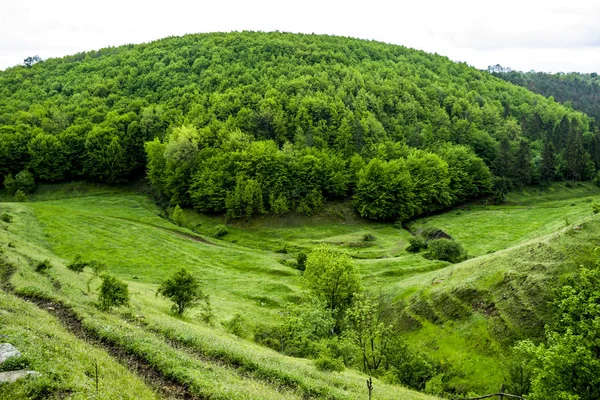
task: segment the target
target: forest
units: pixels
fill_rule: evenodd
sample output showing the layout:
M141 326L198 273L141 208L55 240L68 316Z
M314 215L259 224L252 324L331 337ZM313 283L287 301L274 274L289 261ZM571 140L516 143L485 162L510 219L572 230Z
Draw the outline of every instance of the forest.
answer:
M0 173L7 188L27 193L15 182L29 173L36 183L78 180L117 183L134 179L145 173L162 202L210 213L225 213L232 218L248 218L265 213L283 214L291 211L310 215L327 201L351 199L358 214L373 220L405 220L488 194L500 202L508 190L532 184L547 185L556 179L582 180L593 177L600 164L599 132L590 117L544 97L447 58L399 46L341 37L279 33L231 32L172 37L146 44L109 48L14 67L0 73Z
M495 76L517 85L524 87L535 93L548 97L552 96L555 100L567 106L585 113L596 121L600 120L600 79L597 73L591 73L587 74L574 72L568 73L559 73L553 74L533 71L527 72L522 72L503 67L498 65L488 67L488 71Z

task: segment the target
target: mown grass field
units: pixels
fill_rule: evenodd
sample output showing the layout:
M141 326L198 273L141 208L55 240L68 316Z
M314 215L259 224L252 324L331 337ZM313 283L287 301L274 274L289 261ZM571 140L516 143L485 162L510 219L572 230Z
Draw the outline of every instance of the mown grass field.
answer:
M600 229L591 215L591 204L600 201L600 189L584 182L569 188L559 183L547 191L528 190L510 195L506 206L475 204L411 222L410 227L437 226L462 243L473 258L455 266L405 251L410 233L391 224L373 223L357 218L346 204L333 204L316 216L263 217L253 221L227 224L229 233L220 240L211 236L216 226L227 222L221 217L199 215L186 209L184 228L173 225L148 197L135 188L110 188L81 184L42 186L28 203L0 203L1 210L14 216L13 223L1 223L0 235L5 253L19 269L11 280L18 293L30 293L72 306L86 328L95 335L138 356L198 394L219 398L366 398L365 376L353 371L327 373L316 370L310 360L287 357L226 332L223 325L237 313L244 315L251 325L275 322L284 303L298 299L303 292L301 275L293 266L296 254L323 242L353 257L359 267L367 290L386 292L406 306L402 317L406 322L405 339L450 367L454 387L463 386L480 393L496 391L502 382L500 354L515 339L539 334L546 298L540 295L546 284L567 271L556 255L579 241L596 241ZM170 313L169 303L155 295L157 285L182 265L201 278L211 298L217 321L213 328L200 321L198 309L179 319ZM109 271L127 282L133 295L130 307L103 314L95 307L97 279L88 293L86 285L90 272L77 275L64 267L76 255L107 262ZM374 399L426 399L431 397L376 381ZM44 313L5 293L0 308L12 315L21 307ZM55 265L46 277L34 272L32 264L47 257ZM157 395L135 376L123 373L122 385L140 385L150 398ZM43 373L61 365L43 359L34 364ZM86 379L72 391L83 396L89 388ZM47 316L49 329L58 331L60 327ZM573 224L583 224L584 228L573 237ZM89 356L73 362L89 365ZM21 329L13 317L11 329ZM365 240L365 234L371 234L375 240ZM43 338L42 331L30 335Z

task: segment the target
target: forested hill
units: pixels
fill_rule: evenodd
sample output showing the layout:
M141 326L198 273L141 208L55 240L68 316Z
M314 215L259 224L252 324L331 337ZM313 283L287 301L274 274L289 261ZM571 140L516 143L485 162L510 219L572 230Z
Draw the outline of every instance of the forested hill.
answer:
M532 71L526 72L514 71L497 65L489 68L493 75L517 85L527 88L532 91L546 97L553 96L555 100L563 104L569 102L574 109L585 113L589 116L594 118L597 125L600 120L600 78L597 73L584 74L580 73L560 73L552 74Z
M27 172L12 180L12 175L28 169L38 181L59 181L80 178L111 183L127 180L147 170L150 182L165 200L207 212L226 212L232 217L247 217L266 212L311 212L330 199L353 198L358 212L365 217L384 220L404 219L494 191L499 199L509 187L550 181L556 178L583 179L594 175L600 160L597 131L591 130L588 116L461 63L454 63L444 57L389 44L339 37L278 33L241 32L190 35L163 39L152 43L104 49L12 68L0 73L0 170L10 191L18 189Z

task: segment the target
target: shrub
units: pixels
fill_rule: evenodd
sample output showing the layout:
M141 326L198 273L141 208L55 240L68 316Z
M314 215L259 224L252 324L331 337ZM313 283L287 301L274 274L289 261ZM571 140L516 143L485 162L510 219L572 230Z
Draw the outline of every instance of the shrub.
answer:
M102 276L102 283L100 287L99 302L102 310L109 311L114 307L125 305L125 306L129 304L129 296L128 285L124 282L111 275L106 274Z
M3 222L11 223L13 221L13 217L10 215L6 213L4 213L0 215L0 220L5 221Z
M303 271L305 270L305 266L307 258L307 257L306 253L302 252L299 252L296 258L297 263L296 265L296 269Z
M181 316L186 310L199 304L203 301L208 302L208 297L202 290L200 282L190 273L183 268L178 271L170 278L162 283L157 290L157 294L169 299L173 302L172 311Z
M422 236L418 235L414 236L411 236L408 240L409 242L409 246L405 249L409 252L417 253L423 249L427 248L427 243L426 239Z
M363 241L368 242L375 241L376 239L375 235L374 235L371 233L364 233L362 239Z
M243 338L247 338L251 337L253 332L250 325L246 319L240 313L236 313L232 318L224 324L227 331L239 337Z
M48 270L52 268L52 264L51 264L50 260L47 259L37 263L35 267L35 271L39 273L43 273Z
M214 228L213 232L213 236L217 238L219 238L223 237L229 233L227 227L223 225L218 225Z
M3 184L7 191L10 195L14 195L17 189L16 186L15 180L12 174L8 174L4 179L4 180Z
M172 222L179 226L183 226L185 222L185 218L182 210L180 206L178 204L173 211L171 215Z
M600 204L596 203L595 202L592 206L592 210L594 214L598 214L600 211Z
M33 175L27 170L23 170L16 175L14 179L15 183L14 184L17 191L20 190L27 194L32 193L35 188L35 183Z
M600 171L598 171L593 179L593 183L598 186L600 186Z
M25 193L21 190L17 190L14 196L14 200L17 202L25 202L27 201L27 197Z
M459 243L452 240L442 238L429 241L428 245L429 253L430 257L434 259L440 260L447 261L454 263L462 261L466 258L466 254L463 248Z
M83 272L84 268L90 264L86 262L81 259L81 255L77 254L72 262L67 265L66 267L70 270L75 272L79 274L79 273Z
M320 355L314 362L316 368L321 371L331 371L340 372L344 370L344 363L339 359L338 359L324 355Z

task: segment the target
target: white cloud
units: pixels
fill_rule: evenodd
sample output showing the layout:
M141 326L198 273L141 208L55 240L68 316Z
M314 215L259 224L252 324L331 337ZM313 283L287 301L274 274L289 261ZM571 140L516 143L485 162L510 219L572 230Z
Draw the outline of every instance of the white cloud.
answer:
M510 0L487 2L467 0L445 1L388 1L374 0L369 2L310 0L294 3L269 0L243 1L202 1L172 0L168 2L113 0L90 2L67 0L1 0L0 5L0 68L16 65L28 56L37 54L44 58L61 56L113 45L146 42L167 36L201 32L243 30L280 31L332 34L379 40L438 53L483 68L490 64L499 63L516 69L549 71L574 70L585 72L600 71L600 63L597 54L600 49L600 4L597 0L545 1Z

